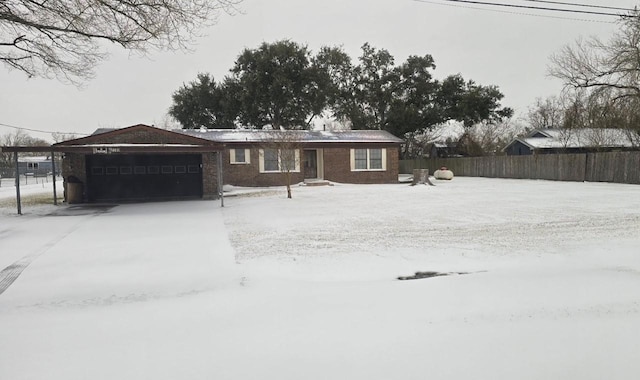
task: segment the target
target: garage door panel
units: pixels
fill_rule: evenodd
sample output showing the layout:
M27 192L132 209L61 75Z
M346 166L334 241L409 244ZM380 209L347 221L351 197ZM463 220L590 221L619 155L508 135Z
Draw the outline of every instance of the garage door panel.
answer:
M202 182L201 155L89 155L87 159L87 188L89 200L93 201L106 200L139 200L167 198L202 197Z

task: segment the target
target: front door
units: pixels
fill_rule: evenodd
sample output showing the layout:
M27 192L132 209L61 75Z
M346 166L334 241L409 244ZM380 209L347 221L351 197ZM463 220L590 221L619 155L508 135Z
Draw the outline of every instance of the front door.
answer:
M304 179L314 179L318 178L317 150L304 150Z

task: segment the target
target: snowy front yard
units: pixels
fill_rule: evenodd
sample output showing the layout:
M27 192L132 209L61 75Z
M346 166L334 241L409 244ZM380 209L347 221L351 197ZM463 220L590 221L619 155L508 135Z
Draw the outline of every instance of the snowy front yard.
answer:
M48 206L24 207L25 216L15 216L7 205L0 213L0 270L19 262L25 269L9 287L0 273L0 379L426 379L630 379L640 374L640 186L611 184L458 178L435 187L399 185L339 185L328 187L294 187L293 199L287 200L283 191L226 198L224 210L214 201L132 204L93 210ZM418 271L462 272L466 274L402 281L396 279Z

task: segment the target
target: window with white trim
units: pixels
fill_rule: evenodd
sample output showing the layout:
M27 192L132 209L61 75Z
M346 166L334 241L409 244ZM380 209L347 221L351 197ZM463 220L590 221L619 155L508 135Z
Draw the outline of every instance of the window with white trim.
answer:
M264 172L273 171L280 171L279 164L278 154L278 150L274 149L264 149L263 159L264 159Z
M382 148L371 148L369 149L351 149L351 171L386 171L386 149Z
M233 164L249 164L250 162L250 149L230 149L230 163Z
M300 172L300 154L299 150L260 149L260 155L259 153L260 160L259 164L260 168L260 172L264 173L275 172Z

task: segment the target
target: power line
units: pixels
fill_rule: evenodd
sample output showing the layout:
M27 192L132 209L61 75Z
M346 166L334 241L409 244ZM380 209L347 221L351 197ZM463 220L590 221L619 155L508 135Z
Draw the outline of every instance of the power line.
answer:
M498 13L499 13L528 16L554 19L565 20L588 22L603 23L610 24L614 24L616 21L605 21L601 20L587 19L567 17L546 15L540 14L520 12L503 10L486 8L476 7L465 5L458 4L442 3L426 0L414 0L412 1L423 3L452 7L484 11ZM447 1L445 0L439 0L442 1Z
M604 16L608 16L621 17L621 14L609 13L593 11L581 10L577 10L558 8L541 7L521 5L511 4L506 4L487 2L478 1L470 0L441 0L444 1L459 3L471 4L489 6L504 7L526 9L560 12L583 14ZM421 0L414 0L419 1Z
M628 8L612 7L608 6L596 5L583 4L566 2L553 1L537 0L523 0L523 1L552 4L559 5L564 5L578 7L594 8L601 9L619 10L631 12L635 9Z
M13 126L8 124L0 123L0 126L11 128L18 130L23 130L33 132L52 134L67 134L72 135L70 134L77 135L90 135L86 133L68 132L56 132L41 130L29 128Z

